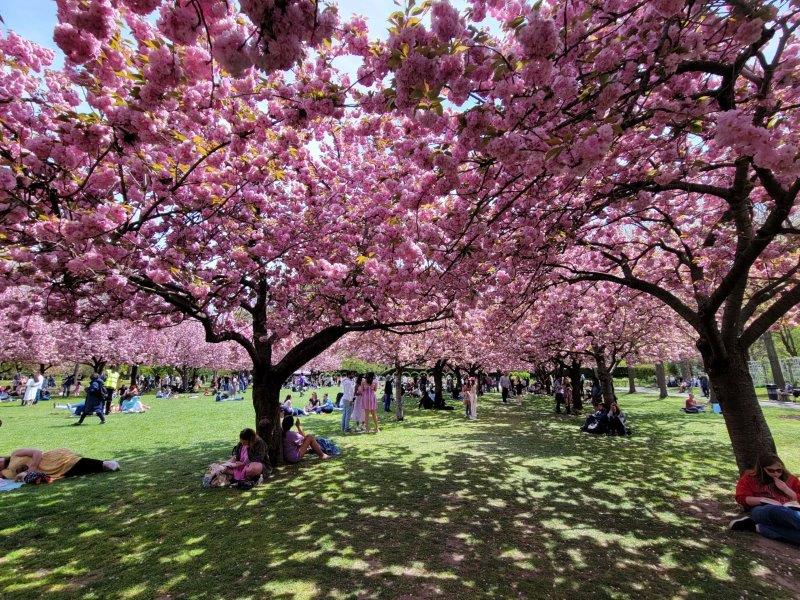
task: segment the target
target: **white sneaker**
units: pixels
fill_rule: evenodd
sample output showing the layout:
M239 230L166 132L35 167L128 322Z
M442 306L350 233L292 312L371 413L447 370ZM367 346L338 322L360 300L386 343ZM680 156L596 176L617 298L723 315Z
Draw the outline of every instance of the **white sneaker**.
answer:
M114 460L111 460L107 461L103 461L103 465L106 470L111 471L116 471L120 469L120 466L118 462Z

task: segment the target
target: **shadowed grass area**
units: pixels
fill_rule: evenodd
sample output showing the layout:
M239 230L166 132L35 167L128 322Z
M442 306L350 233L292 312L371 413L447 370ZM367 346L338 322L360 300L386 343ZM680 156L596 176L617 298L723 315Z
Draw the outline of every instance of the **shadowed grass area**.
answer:
M681 400L639 395L620 397L636 432L627 439L588 436L577 431L581 418L554 416L548 399L529 399L523 407L501 405L495 397L479 399L479 422L466 422L460 410L447 413L411 410L405 422L386 421L381 435L339 436L337 414L302 419L306 431L335 438L344 449L344 457L320 465L311 457L300 466L283 468L277 478L249 492L199 489L200 477L209 462L230 452L239 430L253 421L250 402L216 404L210 399L145 400L155 408L145 415L113 415L103 427L92 416L82 428L69 427L73 420L50 405L25 408L0 405L0 452L22 446L73 448L89 457L121 459L124 471L0 493L0 586L4 598L294 598L661 598L698 596L792 598L799 592L792 582L800 575L796 550L792 560L774 559L775 545L765 551L755 535L728 533L725 515L736 511L730 494L737 475L721 416L678 413ZM791 410L765 410L789 469L800 470L800 423Z

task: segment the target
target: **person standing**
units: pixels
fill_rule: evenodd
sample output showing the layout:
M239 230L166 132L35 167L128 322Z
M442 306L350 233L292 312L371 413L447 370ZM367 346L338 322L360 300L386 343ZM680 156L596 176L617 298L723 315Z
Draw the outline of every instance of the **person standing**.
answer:
M384 386L384 408L385 412L391 412L391 405L393 397L393 377L390 376L386 378Z
M342 416L341 428L344 433L350 433L350 420L353 409L354 396L355 388L351 373L346 373L341 382L342 397L341 402L343 411Z
M74 423L75 426L81 425L88 414L94 414L99 417L102 425L106 422L103 409L105 400L105 391L101 375L93 372L90 383L87 389L83 412L78 422Z
M359 374L355 379L353 409L352 408L351 418L356 424L356 431L363 431L366 418L366 413L363 404L361 395L362 391L363 375Z
M62 383L62 388L61 397L69 397L71 389L75 383L75 379L74 375L70 374L63 378Z
M377 384L374 372L369 372L361 383L359 390L360 392L361 404L363 408L365 428L367 433L371 432L369 422L372 416L375 426L375 433L380 432L377 410L377 398L376 398Z
M38 394L43 384L43 377L39 372L35 375L28 376L25 386L25 393L22 401L22 405L31 405L35 403Z
M500 377L499 384L501 392L502 402L507 403L509 395L511 388L511 380L509 376L505 373Z
M462 387L467 418L471 420L477 420L477 393L478 383L476 377L469 377Z
M557 414L561 414L561 404L564 403L564 395L562 378L558 377L555 381L554 386L554 391L556 406L555 411Z
M117 389L119 381L120 375L119 371L116 369L111 369L107 374L106 378L105 393L105 414L107 415L110 413L113 396Z
M571 382L567 377L563 378L562 391L565 406L566 410L566 414L572 414L573 396Z

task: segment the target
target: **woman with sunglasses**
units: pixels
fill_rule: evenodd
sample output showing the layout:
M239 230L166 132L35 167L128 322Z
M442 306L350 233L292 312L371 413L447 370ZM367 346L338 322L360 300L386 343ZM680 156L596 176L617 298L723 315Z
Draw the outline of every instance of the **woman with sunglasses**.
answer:
M800 545L800 505L797 500L800 495L800 480L788 472L782 460L776 454L768 453L758 458L754 469L743 473L736 486L736 500L749 514L733 520L730 525L731 529L756 531L763 536Z

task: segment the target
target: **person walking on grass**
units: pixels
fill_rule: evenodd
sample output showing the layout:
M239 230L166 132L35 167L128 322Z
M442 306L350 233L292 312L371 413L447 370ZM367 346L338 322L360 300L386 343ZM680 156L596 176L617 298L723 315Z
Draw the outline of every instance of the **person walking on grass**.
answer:
M500 377L499 384L501 391L502 402L507 403L512 384L509 376L505 373Z
M90 385L88 386L82 414L78 422L74 423L75 427L81 425L88 414L94 414L100 418L101 424L105 424L106 420L104 415L105 391L101 376L94 372L91 377Z
M478 385L475 377L469 377L462 387L463 399L465 406L466 417L471 420L477 420L477 389Z

